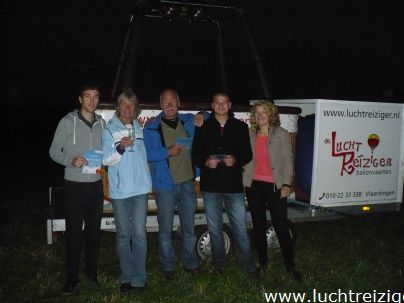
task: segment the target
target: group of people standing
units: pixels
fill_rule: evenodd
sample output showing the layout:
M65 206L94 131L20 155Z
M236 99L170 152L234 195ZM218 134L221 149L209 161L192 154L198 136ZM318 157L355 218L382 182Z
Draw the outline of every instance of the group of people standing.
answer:
M109 194L113 207L116 230L116 246L121 272L121 292L145 289L147 246L146 224L149 192L155 192L159 230L158 237L159 255L164 276L168 280L175 279L176 258L172 237L174 214L178 211L181 228L181 255L185 271L192 275L201 273L196 251L195 216L198 201L193 180L200 175L200 184L212 249L212 273L219 275L223 272L226 261L225 245L223 235L223 209L229 218L238 259L247 273L255 278L259 278L259 272L266 271L268 264L266 234L267 224L266 209L270 210L273 224L279 240L286 268L293 278L300 281L301 277L294 264L293 243L288 229L286 199L290 194L293 175L293 159L290 135L280 125L277 107L267 100L261 100L254 104L251 111L251 127L233 116L229 95L219 92L212 97L212 113L201 112L196 115L179 113L180 101L177 91L170 89L164 90L160 96L161 113L142 128L137 119L138 111L138 99L131 89L126 89L118 96L115 116L107 123L95 113L99 100L99 87L87 86L81 90L79 98L80 109L66 115L58 124L50 150L50 155L53 160L65 166L64 203L66 219L66 256L67 278L62 291L67 294L73 292L78 282L81 248L84 241L86 278L92 283L98 286L97 269L103 201L101 175L83 173L82 166L88 164L84 154L85 150L103 150L103 165L108 166ZM253 237L259 263L257 268L252 255L246 221L245 193L250 208L253 224Z

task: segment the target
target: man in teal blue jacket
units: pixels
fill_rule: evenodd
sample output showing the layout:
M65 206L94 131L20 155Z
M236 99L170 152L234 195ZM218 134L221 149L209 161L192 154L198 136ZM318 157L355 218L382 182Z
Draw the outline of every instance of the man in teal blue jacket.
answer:
M126 89L118 96L117 111L104 130L102 138L102 144L104 155L104 165L108 165L109 192L113 207L116 230L116 240L117 252L120 263L121 273L121 292L127 292L131 290L141 290L145 288L146 282L146 266L147 244L146 226L148 203L148 195L151 190L151 181L143 138L143 131L136 118L137 98L131 89Z
M176 206L178 210L181 226L182 256L185 269L188 273L195 275L198 271L198 261L195 248L196 238L194 228L197 199L194 184L195 170L192 164L190 146L184 146L181 142L191 141L194 135L194 115L177 113L180 102L176 91L169 89L162 92L160 96L160 101L162 112L145 126L144 131L145 144L147 152L147 157L151 167L151 176L156 195L157 213L159 228L159 255L165 277L168 281L174 278L176 259L172 243L173 221Z

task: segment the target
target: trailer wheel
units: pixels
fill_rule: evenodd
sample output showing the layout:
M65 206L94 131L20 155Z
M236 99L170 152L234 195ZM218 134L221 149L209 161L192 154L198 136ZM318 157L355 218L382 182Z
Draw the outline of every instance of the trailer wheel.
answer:
M280 248L279 242L274 228L271 221L270 223L269 221L268 228L266 233L267 239L267 245L268 249L272 249L279 250ZM297 236L293 223L289 220L288 219L288 224L289 232L291 236L293 243L295 243L297 238Z
M210 235L206 225L197 228L197 244L196 242L198 256L203 260L211 260L212 256L210 237ZM232 241L231 231L227 225L223 225L223 233L224 239L226 256L230 253L233 244Z

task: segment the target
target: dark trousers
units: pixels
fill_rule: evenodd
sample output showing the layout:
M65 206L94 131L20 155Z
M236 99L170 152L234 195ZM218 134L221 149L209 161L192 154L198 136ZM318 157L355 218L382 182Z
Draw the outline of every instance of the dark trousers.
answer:
M81 182L74 182L65 180L64 189L64 205L66 224L66 256L67 278L72 282L77 282L79 274L79 265L83 239L84 237L86 276L93 277L97 275L97 269L100 241L100 229L103 206L103 200L102 185L101 181L89 183ZM83 232L83 221L85 225Z
M251 213L253 225L253 233L256 251L257 251L260 264L265 267L268 262L267 245L266 231L268 227L267 222L266 209L268 208L270 212L273 225L279 241L285 264L288 270L293 269L295 265L294 263L293 242L288 229L287 212L287 207L286 198L280 198L280 190L276 190L276 186L272 183L253 180L251 187L246 189L246 195Z

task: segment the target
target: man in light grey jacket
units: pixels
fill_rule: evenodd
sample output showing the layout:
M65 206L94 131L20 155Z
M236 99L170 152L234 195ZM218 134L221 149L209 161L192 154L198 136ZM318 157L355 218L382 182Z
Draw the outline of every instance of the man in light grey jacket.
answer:
M86 276L94 285L98 285L97 274L97 267L100 239L100 227L103 205L102 183L100 174L87 173L83 172L83 165L87 166L89 161L85 158L86 154L102 150L101 142L102 132L106 122L99 116L94 114L99 102L99 88L95 86L85 86L80 92L79 100L81 109L71 112L61 119L57 127L49 153L52 159L65 167L64 180L64 207L66 223L66 258L67 278L63 288L63 293L68 294L73 293L79 277L79 266L83 237L85 241L85 256ZM83 221L85 225L84 233L82 230Z

